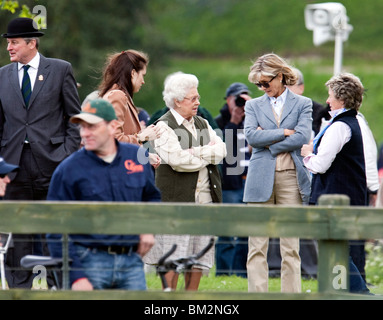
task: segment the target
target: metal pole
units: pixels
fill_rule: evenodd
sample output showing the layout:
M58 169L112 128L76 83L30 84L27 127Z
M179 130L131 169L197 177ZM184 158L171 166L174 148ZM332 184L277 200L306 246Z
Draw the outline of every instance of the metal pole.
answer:
M4 259L5 253L2 248L0 251L0 258L1 278L2 290L5 290L6 288L6 280L4 266Z
M336 29L335 40L335 44L334 63L334 75L337 75L341 73L342 67L343 47L343 31L340 29Z
M6 288L5 265L4 267L5 260L5 256L12 239L12 233L5 233L7 234L7 238L4 245L2 238L1 240L1 236L0 234L0 241L1 241L0 246L0 272L1 278L2 290L5 290Z

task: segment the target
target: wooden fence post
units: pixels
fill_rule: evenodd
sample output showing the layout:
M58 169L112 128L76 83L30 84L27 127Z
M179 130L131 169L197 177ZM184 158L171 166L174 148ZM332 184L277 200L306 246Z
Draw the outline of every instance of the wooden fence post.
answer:
M334 293L349 292L349 241L347 240L331 239L331 235L330 235L329 239L319 240L318 243L318 291L322 293ZM318 204L321 206L350 206L350 201L348 196L335 194L333 195L323 195L318 200ZM329 212L329 233L331 234L331 229L333 218L333 213Z
M69 270L69 235L67 234L63 234L62 237L62 256L63 260L62 267L63 278L62 283L62 287L65 291L70 289Z

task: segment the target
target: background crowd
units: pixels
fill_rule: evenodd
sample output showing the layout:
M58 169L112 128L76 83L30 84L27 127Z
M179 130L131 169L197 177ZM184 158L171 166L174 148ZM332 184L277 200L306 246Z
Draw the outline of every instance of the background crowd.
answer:
M9 171L0 173L4 200L166 201L170 202L274 204L298 205L305 204L316 205L319 195L329 193L345 193L350 196L351 205L374 205L379 187L377 158L376 143L360 110L365 89L358 78L350 73L336 76L327 82L329 96L324 107L303 95L303 75L275 53L260 56L250 68L249 81L265 94L253 100L247 84L235 82L222 89L225 103L215 119L200 103L199 80L195 75L179 72L169 75L164 82L163 99L166 105L152 116L136 106L133 99L145 83L145 76L149 69L149 57L143 52L129 49L106 57L102 80L94 93L85 100L81 106L71 65L63 60L47 58L39 53L40 38L45 34L33 28L33 19L18 18L11 21L2 37L7 39L7 48L12 63L0 69L0 110L1 155ZM108 288L145 290L142 256L147 264L155 264L174 242L180 245L180 256L193 254L205 247L211 236L167 235L140 235L122 236L73 235L70 253L74 265L86 271L71 273L72 290L86 290ZM219 237L214 250L202 258L204 267L200 267L185 276L186 290L197 290L203 271L211 269L216 262L216 274L236 274L248 278L249 291L267 291L270 268L275 257L269 247L269 238ZM301 274L316 277L316 242L303 245L296 238L281 238L279 248L281 259L280 266L283 292L301 292ZM20 258L27 254L61 254L60 248L45 241L59 239L60 235L15 235L15 241L7 255L7 280L10 287L32 287L33 273L20 269ZM352 292L367 292L364 268L365 261L364 242L350 245L350 265L357 273ZM97 267L117 269L119 274L89 271ZM168 280L172 288L176 288L178 278L169 273ZM114 255L124 257L123 263L110 258ZM341 187L347 177L349 189ZM96 183L102 175L103 184Z

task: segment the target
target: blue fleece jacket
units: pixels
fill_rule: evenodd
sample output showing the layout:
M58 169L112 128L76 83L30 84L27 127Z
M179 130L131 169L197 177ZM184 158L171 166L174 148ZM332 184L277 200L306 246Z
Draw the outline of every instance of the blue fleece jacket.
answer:
M121 143L116 140L118 151L116 156L112 163L107 163L92 152L82 149L74 153L59 165L52 176L47 199L54 201L99 201L158 202L162 199L160 193L155 185L153 171L148 161L146 150L131 144ZM73 242L88 247L96 248L100 246L133 246L139 243L139 235L78 235L70 235L69 252L72 261L71 268L76 270L71 271L70 276L71 283L86 275L81 270L81 263L75 253ZM47 238L54 241L47 241L52 257L62 257L62 247L60 242L61 234L48 234Z

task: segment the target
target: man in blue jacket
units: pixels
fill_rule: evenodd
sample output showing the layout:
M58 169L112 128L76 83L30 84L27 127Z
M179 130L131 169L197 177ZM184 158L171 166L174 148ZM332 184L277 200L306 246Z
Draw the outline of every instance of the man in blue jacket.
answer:
M58 166L53 175L48 194L48 200L67 201L160 201L161 197L159 192L154 183L154 175L147 157L146 150L135 145L120 143L113 137L117 126L116 115L112 105L105 100L97 99L85 105L81 113L72 117L70 122L79 124L80 132L84 147L65 160ZM150 234L143 235L70 235L69 254L72 260L70 278L73 290L109 289L113 288L135 290L146 290L145 276L141 257L147 253L154 243L154 236ZM50 240L49 245L52 256L61 256L61 243ZM50 234L47 239L55 240L60 239L62 235Z

